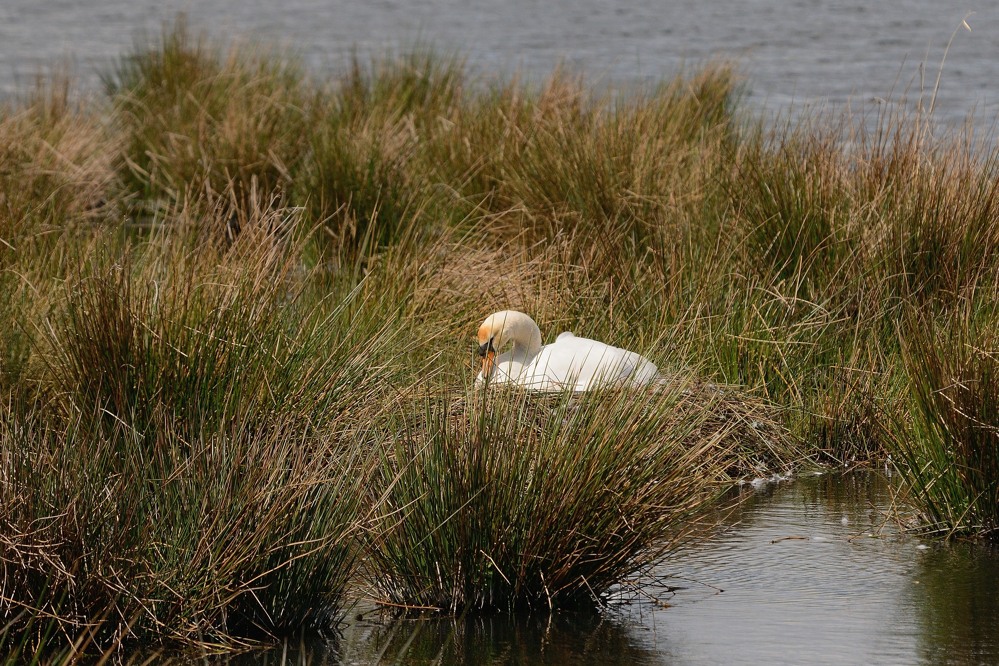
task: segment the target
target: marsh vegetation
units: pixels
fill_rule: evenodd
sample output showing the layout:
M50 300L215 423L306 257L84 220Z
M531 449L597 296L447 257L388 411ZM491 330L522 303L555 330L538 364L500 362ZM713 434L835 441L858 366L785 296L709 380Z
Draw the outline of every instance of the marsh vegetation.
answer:
M597 603L614 583L653 564L706 504L738 476L774 473L801 462L895 461L929 527L949 533L990 534L999 511L995 354L999 243L999 152L968 137L937 137L924 117L883 117L872 132L850 118L801 120L773 128L741 114L737 73L727 64L709 64L625 97L601 97L575 76L560 71L543 85L469 80L459 59L424 52L355 66L333 82L317 81L280 53L217 49L180 24L121 60L100 99L74 97L69 80L54 79L0 110L0 574L0 649L11 662L161 643L224 650L304 630L333 628L358 590L402 609L461 613ZM486 314L509 307L529 312L547 331L568 329L644 353L673 379L654 391L604 390L582 395L474 390L474 329Z

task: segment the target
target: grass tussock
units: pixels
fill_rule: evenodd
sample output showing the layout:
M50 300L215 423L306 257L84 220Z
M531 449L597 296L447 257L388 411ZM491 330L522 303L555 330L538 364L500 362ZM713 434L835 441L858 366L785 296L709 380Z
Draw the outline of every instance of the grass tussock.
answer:
M314 109L301 67L277 54L254 54L246 48L226 55L189 30L181 18L174 27L165 29L159 43L139 46L133 54L122 59L115 70L104 78L125 145L120 154L120 171L125 187L135 192L139 212L152 213L192 198L219 196L229 191L242 201L256 188L271 194L291 187L293 169L306 151L305 132Z
M372 359L393 337L373 328L350 290L317 294L311 276L302 273L302 243L283 229L288 212L264 210L252 217L232 246L221 247L199 227L191 236L154 235L142 243L94 247L76 275L64 281L33 344L39 360L32 401L8 398L0 438L0 519L4 524L0 561L7 586L4 615L18 651L47 642L72 644L85 637L90 650L154 642L230 646L311 627L330 630L340 620L358 552L355 543L369 508L365 502L373 458L355 431L361 405L375 402L386 376ZM182 210L170 228L184 228Z
M544 609L600 600L610 586L656 562L679 535L683 521L708 500L724 467L722 459L734 451L729 440L736 419L711 419L720 412L717 394L680 383L652 392L619 391L580 396L569 394L539 396L517 391L475 393L448 403L428 402L423 413L409 419L392 419L388 426L395 434L380 466L381 486L387 489L369 545L378 588L394 604L417 611L431 609L450 613L528 607Z
M946 326L919 318L902 346L907 374L913 389L914 422L909 430L896 426L896 449L902 459L897 466L917 497L928 529L951 535L994 535L999 527L999 417L996 411L999 383L994 306L958 319Z
M358 528L365 464L356 447L345 452L341 441L300 432L296 425L275 423L266 431L234 423L227 432L195 438L164 429L150 436L120 424L95 432L88 417L57 429L38 415L21 421L7 414L3 432L4 462L2 564L4 572L8 629L28 644L70 642L86 637L90 649L165 642L228 646L300 630L304 626L328 628L336 625L356 554L351 544Z
M367 331L360 332L347 320L349 302L324 301L311 290L308 277L296 273L300 268L296 242L282 237L282 227L288 223L287 211L264 212L244 228L236 243L221 255L211 242L196 242L194 248L152 241L153 246L112 259L99 252L76 279L68 281L64 301L51 319L49 367L53 386L74 402L67 409L83 414L89 405L99 405L112 416L146 432L163 425L203 435L223 429L232 419L251 420L261 413L267 420L286 413L309 425L342 411L344 395L372 390L379 376L370 366Z
M844 462L893 455L931 525L991 534L995 514L990 315L997 282L997 153L991 145L935 135L927 117L885 117L871 127L849 116L760 124L741 111L739 74L726 63L710 63L644 90L601 96L580 77L559 70L544 85L470 80L460 60L427 52L352 66L332 81L317 81L281 53L216 47L179 22L123 58L106 77L106 98L82 103L62 79L0 109L0 489L3 653L27 658L38 650L159 640L225 645L331 622L342 612L359 555L387 601L452 611L564 605L598 598L615 581L655 560L700 504L736 475L768 473L805 457ZM644 352L676 382L662 392L545 397L464 391L475 372L472 331L488 313L509 308L530 312L549 341L564 329Z

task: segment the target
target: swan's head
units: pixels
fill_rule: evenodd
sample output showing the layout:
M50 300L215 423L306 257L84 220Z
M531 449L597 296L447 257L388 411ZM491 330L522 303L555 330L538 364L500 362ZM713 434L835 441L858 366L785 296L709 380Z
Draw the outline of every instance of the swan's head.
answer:
M490 376L494 363L497 349L501 346L504 339L505 312L500 312L489 316L480 326L477 333L477 339L479 344L478 353L482 360L481 376L484 378Z
M516 353L520 350L529 355L536 354L541 347L541 331L531 317L521 312L508 310L492 314L480 325L477 335L479 345L478 352L482 360L482 378L488 377L493 370L497 352L507 345L512 344Z

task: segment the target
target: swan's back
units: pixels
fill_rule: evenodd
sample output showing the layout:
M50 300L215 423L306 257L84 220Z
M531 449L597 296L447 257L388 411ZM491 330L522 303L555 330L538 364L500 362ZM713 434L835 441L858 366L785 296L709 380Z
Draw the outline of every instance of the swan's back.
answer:
M578 391L590 390L599 386L653 383L659 376L658 369L651 361L636 353L587 338L576 337L570 332L564 332L552 343L543 347L530 363L524 366L519 383L540 390L560 390L568 388Z

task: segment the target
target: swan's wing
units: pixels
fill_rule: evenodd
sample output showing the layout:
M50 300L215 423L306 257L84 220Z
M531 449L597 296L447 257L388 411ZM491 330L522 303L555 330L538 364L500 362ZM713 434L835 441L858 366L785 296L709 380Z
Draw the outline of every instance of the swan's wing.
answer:
M566 331L559 334L556 339L556 342L562 341L571 338L575 338L574 334L570 331Z
M611 384L626 381L652 381L648 378L659 373L654 365L639 354L592 340L562 333L555 342L542 348L538 355L524 369L524 376L537 388L552 390L571 387L575 390L588 390L602 384Z
M628 376L629 381L636 384L645 384L662 382L663 378L655 364L646 358L634 352L627 352L634 356L635 362L631 371Z

